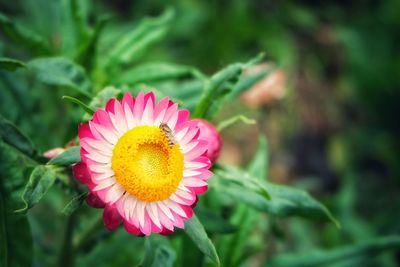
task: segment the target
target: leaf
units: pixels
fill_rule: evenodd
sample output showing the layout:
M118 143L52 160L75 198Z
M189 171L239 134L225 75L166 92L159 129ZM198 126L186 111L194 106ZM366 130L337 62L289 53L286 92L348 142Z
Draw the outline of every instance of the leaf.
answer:
M269 167L268 160L268 148L267 139L263 135L259 136L258 147L253 159L249 165L247 169L248 169L249 174L261 180L265 180L268 175L268 165Z
M189 76L197 77L200 79L204 79L204 75L199 71L192 67L181 65L169 63L158 63L155 62L151 63L147 63L140 65L122 73L121 75L116 78L115 82L123 84L133 84L151 81L156 81L170 79L174 79L182 77Z
M31 141L24 135L21 132L17 127L0 115L0 135L1 139L5 141L5 142L14 147L23 153L31 157L35 156L36 152Z
M335 249L324 251L322 250L304 254L284 254L272 258L263 266L268 267L287 267L285 266L295 267L332 266L351 259L364 258L368 261L374 256L387 251L394 250L398 250L400 247L400 238L399 234L394 236L390 236L377 238L368 242L357 244Z
M79 105L87 114L92 115L93 115L95 111L87 105L85 104L81 101L76 98L69 96L63 96L62 98L70 101Z
M82 64L82 66L86 67L87 70L92 70L97 54L97 44L100 36L103 31L104 28L108 22L109 22L110 18L109 16L103 16L98 20L92 33L86 42L85 42L80 46L76 57L78 62Z
M88 192L84 192L72 198L70 202L63 208L62 212L63 214L68 216L70 215L83 204L83 202L86 198L88 194Z
M0 265L4 267L17 267L32 266L32 240L29 223L25 216L14 214L7 209L11 208L7 206L6 202L0 190Z
M338 228L340 225L325 206L310 196L307 192L284 185L279 185L260 180L258 184L267 189L272 199L268 200L259 194L254 194L248 187L238 186L237 180L245 178L251 177L249 173L243 171L238 168L230 166L223 166L222 169L215 170L215 174L227 181L223 186L218 186L217 189L222 191L227 194L231 195L234 199L247 204L258 210L266 212L272 215L283 217L292 216L297 216L314 219L320 219L333 222ZM253 177L253 181L258 179ZM231 182L235 180L235 184Z
M134 30L130 32L125 34L120 40L116 40L115 43L116 44L112 50L107 58L106 66L114 65L122 63L130 63L135 60L142 51L147 48L152 44L158 41L164 37L174 16L174 11L171 9L167 9L163 14L158 17L152 18L147 18L142 21Z
M237 168L232 166L228 167L219 165L215 165L216 168L215 173L219 175L224 179L226 179L243 187L251 190L263 197L267 200L271 199L267 185L260 180L243 171L241 171Z
M49 51L49 46L45 39L39 35L33 32L29 29L12 21L8 17L1 13L0 14L0 26L2 31L11 39L15 42L32 49L36 51L40 51L47 52Z
M265 78L270 74L272 73L273 69L272 67L271 69L260 71L253 75L246 76L242 76L239 80L235 85L233 89L230 93L229 95L229 99L233 99L237 97L244 92L249 89L258 82Z
M32 238L30 228L27 217L21 214L17 214L13 211L22 204L20 196L22 190L25 183L26 173L30 171L34 163L33 161L12 147L0 140L0 169L2 172L0 186L0 266L9 267L19 267L32 266Z
M38 165L32 172L28 182L23 193L22 198L25 204L25 207L16 211L17 212L23 212L31 208L40 201L40 199L44 196L54 183L56 179L56 173L48 166Z
M228 266L241 266L240 261L247 259L251 255L255 254L260 248L258 250L253 247L249 247L249 242L242 242L242 240L247 239L252 235L254 240L258 241L260 247L265 243L263 237L266 230L265 218L257 211L242 203L239 203L235 208L231 218L232 223L238 226L238 231L233 235L224 237L222 244L218 247L224 263ZM255 179L264 180L267 174L267 168L266 166L268 150L265 137L261 136L259 138L259 143L257 151L254 156L247 169L250 175L253 175ZM255 245L253 240L253 246Z
M139 266L148 267L170 267L174 266L174 263L176 258L176 254L175 252L169 243L168 240L162 237L153 235L153 236L146 237L145 244L145 254L142 262Z
M203 224L205 229L209 232L216 233L225 233L223 234L231 233L235 232L237 229L237 227L231 224L223 218L218 215L218 214L213 212L210 210L204 208L198 207L196 209L196 213L199 219L200 220L204 222Z
M81 161L80 154L80 148L79 146L75 146L67 149L65 151L49 161L47 164L50 165L56 165L67 166Z
M55 86L65 87L70 88L86 96L90 97L91 83L82 67L74 63L67 58L59 57L54 57L52 58L41 58L30 61L28 64L29 67L35 75L37 79L44 83L48 85Z
M26 67L25 63L24 63L21 61L9 58L0 58L0 70L13 71L14 71L19 68L24 68Z
M209 238L203 226L196 216L194 214L193 217L189 220L185 221L185 227L184 229L186 233L193 241L196 244L200 251L201 251L211 259L215 264L219 266L220 264L219 258L217 254L216 250L212 242Z
M236 63L228 66L215 74L205 83L202 96L194 112L193 117L209 117L213 114L209 114L210 109L214 103L223 104L220 100L232 90L230 87L227 92L224 92L225 85L230 82L236 83L242 70L258 62L263 58L264 54L260 54L246 63Z
M217 128L219 132L220 132L226 128L231 126L240 121L246 124L255 124L256 122L256 120L245 117L247 116L241 115L237 115L222 121L218 124Z

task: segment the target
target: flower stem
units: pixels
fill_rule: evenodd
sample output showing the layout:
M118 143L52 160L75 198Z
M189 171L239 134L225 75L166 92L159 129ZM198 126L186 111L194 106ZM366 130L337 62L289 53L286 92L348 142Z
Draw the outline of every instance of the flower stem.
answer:
M73 245L73 252L74 254L78 253L81 249L87 247L87 245L91 242L94 235L100 230L104 228L102 215L100 212L99 215L93 218L89 225L86 229L75 241Z
M71 267L74 265L74 261L75 255L73 250L72 249L72 241L73 231L75 223L75 215L71 214L67 219L65 230L64 234L63 241L59 255L58 261L58 265L56 266L63 267Z

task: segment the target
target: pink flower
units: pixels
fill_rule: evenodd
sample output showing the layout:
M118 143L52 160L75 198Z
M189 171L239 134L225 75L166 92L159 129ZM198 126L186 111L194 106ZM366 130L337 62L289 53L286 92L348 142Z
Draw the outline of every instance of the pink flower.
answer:
M215 162L219 156L222 145L222 139L219 133L215 127L214 125L207 121L202 119L194 119L193 121L197 122L200 129L200 133L199 138L205 140L208 142L206 156L212 161L210 162Z
M205 153L209 143L200 137L198 122L189 120L189 111L178 109L178 105L174 103L167 97L156 103L153 92L145 94L140 92L135 100L130 93L126 93L121 101L114 99L109 100L105 109L98 109L88 124L81 124L79 128L79 137L81 145L81 156L82 162L77 164L73 167L74 175L79 181L86 184L90 192L86 202L91 206L104 209L103 217L105 226L112 231L122 224L129 233L136 235L149 235L153 232L164 234L169 234L173 232L175 227L184 228L184 220L191 218L198 194L204 193L208 188L207 179L213 175L209 170L211 163Z

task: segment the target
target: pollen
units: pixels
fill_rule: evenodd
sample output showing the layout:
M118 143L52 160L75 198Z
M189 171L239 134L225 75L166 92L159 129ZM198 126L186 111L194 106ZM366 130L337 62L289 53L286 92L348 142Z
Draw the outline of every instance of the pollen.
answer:
M164 200L170 197L176 190L183 177L184 158L178 143L170 147L168 138L160 128L155 126L139 126L128 131L120 138L114 148L112 155L112 166L117 182L130 194L143 201L152 202Z

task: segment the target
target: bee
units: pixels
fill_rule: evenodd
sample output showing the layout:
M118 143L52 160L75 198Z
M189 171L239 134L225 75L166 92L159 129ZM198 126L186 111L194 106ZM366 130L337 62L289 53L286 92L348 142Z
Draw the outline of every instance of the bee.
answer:
M176 141L172 133L172 131L166 123L161 123L159 127L162 132L164 133L168 140L169 147L172 148L176 143Z

